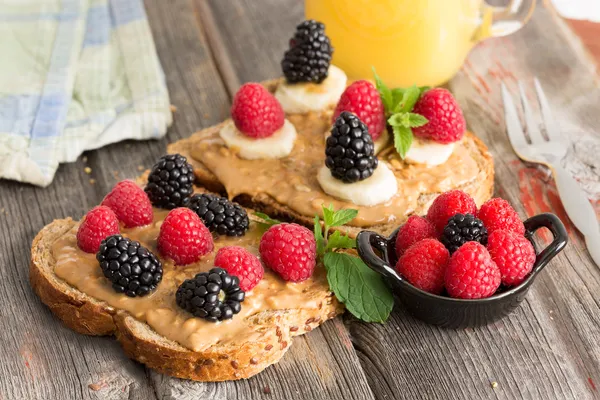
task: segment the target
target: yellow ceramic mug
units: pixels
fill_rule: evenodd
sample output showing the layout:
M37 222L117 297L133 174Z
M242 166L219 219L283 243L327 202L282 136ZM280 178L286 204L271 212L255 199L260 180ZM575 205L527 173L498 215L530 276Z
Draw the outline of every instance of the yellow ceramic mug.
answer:
M471 48L479 41L491 36L503 36L514 32L523 26L531 15L535 5L535 0L511 0L507 8L491 7L482 0L305 0L306 19L314 19L324 23L334 49L333 63L342 68L352 79L371 78L373 65L386 84L396 87L409 86L413 84L434 86L445 83L458 71Z

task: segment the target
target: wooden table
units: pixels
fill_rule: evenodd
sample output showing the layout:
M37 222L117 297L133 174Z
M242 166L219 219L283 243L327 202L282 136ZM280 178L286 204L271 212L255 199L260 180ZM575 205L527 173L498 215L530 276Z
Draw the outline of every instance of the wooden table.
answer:
M80 336L64 327L35 296L28 285L29 246L36 232L55 218L70 216L80 217L99 201L119 179L134 177L164 153L166 144L227 118L232 95L241 82L262 80L280 75L279 61L293 28L303 17L302 1L260 0L146 0L147 11L176 112L174 125L162 141L126 142L89 152L72 164L61 166L52 185L46 190L12 182L0 181L0 322L0 399L173 399L299 399L484 398L579 399L600 398L600 269L592 263L579 234L569 223L559 201L553 181L541 170L526 166L515 157L506 138L499 86L502 80L516 93L516 79L540 78L555 109L563 132L574 141L566 162L597 201L599 193L600 93L595 63L577 37L546 5L539 6L527 28L512 36L483 43L473 51L464 67L450 85L464 108L470 128L483 138L496 158L496 194L511 200L523 217L545 211L556 212L568 225L572 243L540 276L520 308L504 320L480 329L442 330L416 321L398 304L386 325L363 323L347 315L328 322L319 329L296 339L282 361L249 380L221 383L195 383L162 376L125 357L115 339Z

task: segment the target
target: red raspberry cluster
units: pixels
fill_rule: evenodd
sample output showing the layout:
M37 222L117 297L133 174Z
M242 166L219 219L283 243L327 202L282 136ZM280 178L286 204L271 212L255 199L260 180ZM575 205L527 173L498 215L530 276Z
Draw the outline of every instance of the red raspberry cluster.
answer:
M444 290L450 297L468 299L486 298L495 294L501 285L508 287L522 283L531 271L536 259L535 251L530 241L524 236L525 228L517 213L506 200L496 198L489 200L478 209L473 199L467 194L458 189L444 193L436 198L429 209L426 217L411 216L398 232L395 245L396 253L399 258L395 269L413 285L425 291L436 294L443 294ZM467 241L451 254L440 240L447 222L457 214L470 214L482 221L488 235L485 242Z

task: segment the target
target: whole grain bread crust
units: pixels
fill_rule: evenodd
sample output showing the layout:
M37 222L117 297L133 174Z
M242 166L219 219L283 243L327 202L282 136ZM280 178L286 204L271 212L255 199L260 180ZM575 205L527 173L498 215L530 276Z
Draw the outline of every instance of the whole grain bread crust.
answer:
M310 331L325 321L343 312L343 307L329 290L323 290L316 294L320 300L320 309L305 309L300 305L295 309L263 311L249 317L249 324L261 333L259 337L239 345L218 344L199 352L192 351L158 334L145 323L134 318L128 312L116 309L76 289L55 275L54 271L55 261L51 249L54 242L76 225L76 221L68 218L54 221L42 229L35 238L32 245L30 267L30 283L35 293L65 325L76 332L88 335L115 335L128 356L162 373L181 378L203 381L220 381L247 378L258 373L281 358L291 344L293 337Z

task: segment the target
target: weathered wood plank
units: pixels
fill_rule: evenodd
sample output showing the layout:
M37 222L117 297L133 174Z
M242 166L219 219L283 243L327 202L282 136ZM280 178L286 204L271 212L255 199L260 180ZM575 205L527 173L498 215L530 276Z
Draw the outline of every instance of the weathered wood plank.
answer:
M572 244L541 276L521 308L508 318L485 328L460 331L442 330L422 324L406 314L400 304L386 325L365 324L346 317L354 343L376 398L591 398L597 394L592 383L600 380L599 356L596 344L600 340L597 293L600 281L600 271L592 265L579 236L574 232ZM507 38L485 42L473 52L467 64L450 85L464 108L470 127L485 140L496 159L497 194L511 200L523 217L545 211L553 211L566 218L552 182L539 169L526 167L514 155L504 132L503 115L499 90L499 78L507 81L511 90L515 90L515 77L531 79L534 73L538 75L556 108L559 120L571 137L586 144L597 143L593 127L600 122L593 110L600 101L593 70L546 9L539 7L530 25L523 31ZM280 76L279 62L295 24L303 19L302 5L271 1L249 2L227 2L211 1L210 5L222 33L222 42L241 81L255 81ZM567 162L573 172L581 153L576 146L568 153ZM599 195L597 176L592 175L585 187L593 197ZM264 18L266 8L276 18ZM491 382L499 382L494 390Z
M165 153L166 143L188 135L194 131L221 121L228 106L228 98L196 23L191 2L179 2L171 6L159 1L147 1L147 8L160 57L164 67L172 101L178 108L174 124L165 140L140 142L130 141L89 152L75 163L61 166L52 185L45 189L4 181L0 182L0 270L3 278L0 284L0 297L4 305L0 313L5 329L0 329L0 348L4 356L0 369L0 399L74 398L89 399L154 399L161 388L148 378L144 367L126 358L116 341L111 338L92 338L77 334L64 327L35 296L29 287L28 276L29 247L36 232L53 219L69 216L80 217L90 208L98 203L117 181L139 175L141 169L150 167L159 156ZM87 165L93 171L88 175L83 170Z

